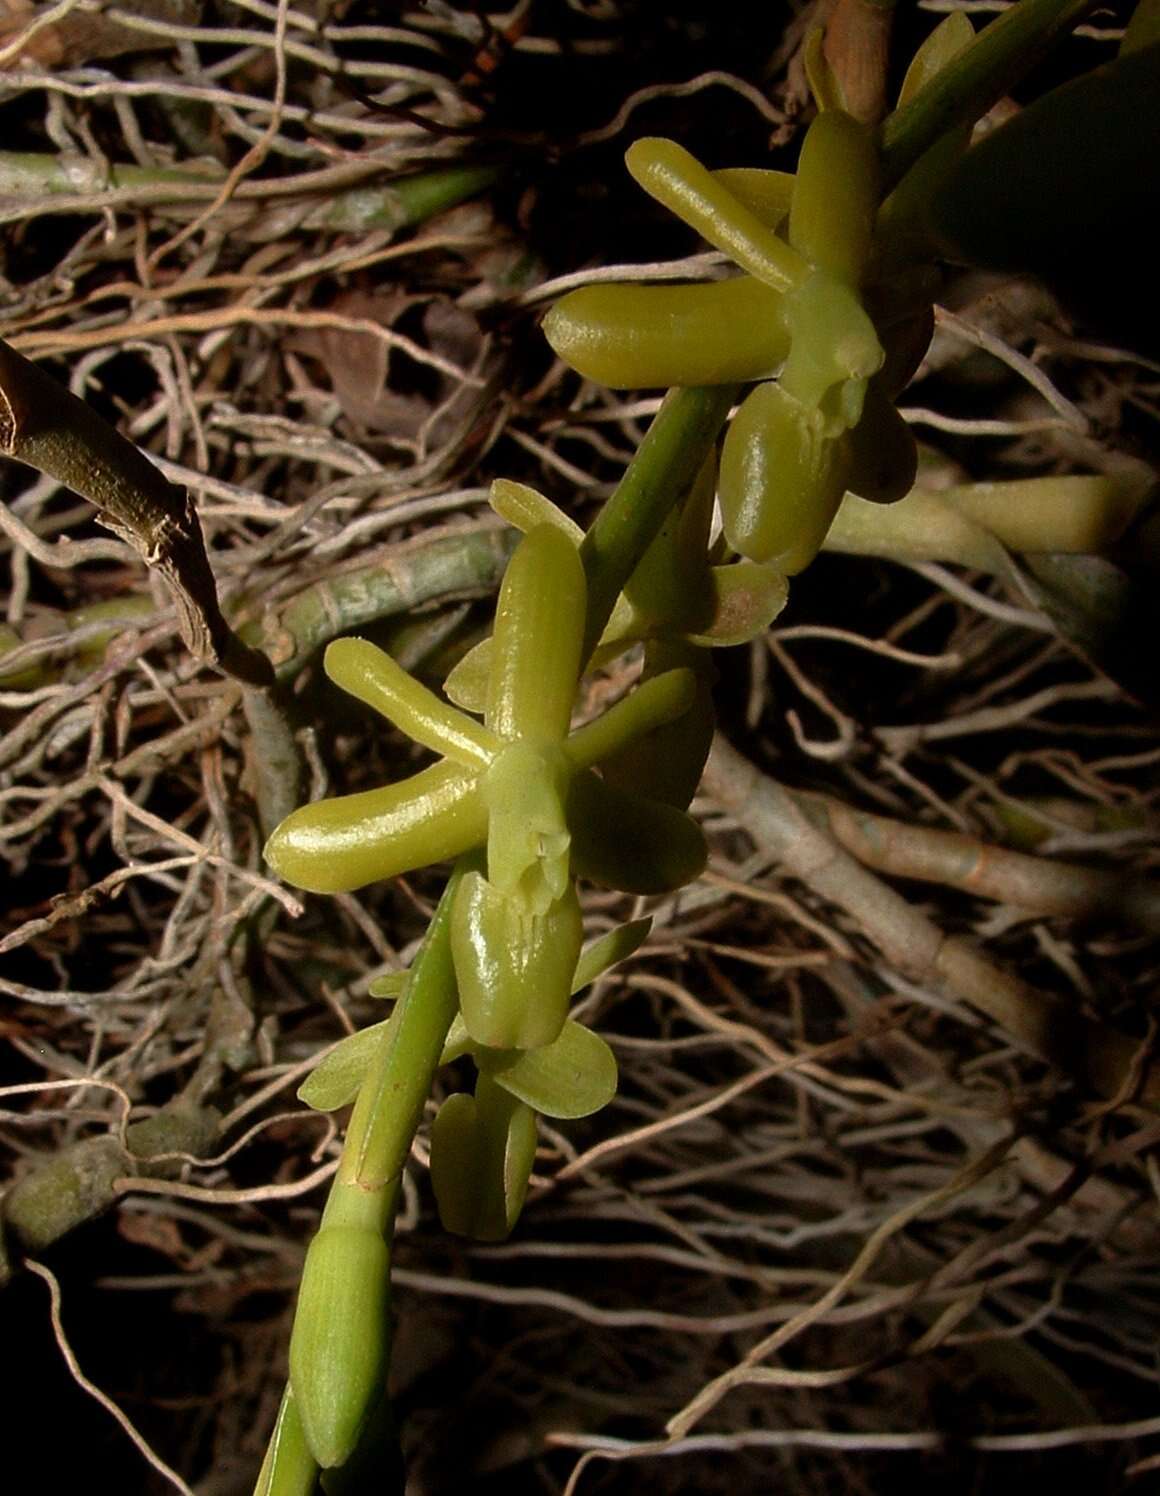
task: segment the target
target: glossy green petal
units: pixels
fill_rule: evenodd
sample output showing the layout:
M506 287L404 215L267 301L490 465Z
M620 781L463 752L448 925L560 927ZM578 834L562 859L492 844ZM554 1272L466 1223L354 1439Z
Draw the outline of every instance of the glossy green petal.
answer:
M449 860L484 842L487 832L487 816L477 777L455 764L440 762L401 782L370 791L320 801L293 812L274 830L263 853L274 872L296 887L323 893L345 892L437 862Z
M687 707L680 715L658 722L647 731L636 733L614 753L599 755L604 780L634 795L686 808L697 789L709 751L715 723L712 687L717 675L705 652L684 641L660 638L645 645L645 676L635 695L656 689L673 676L686 681Z
M729 255L740 267L777 290L785 290L801 281L808 268L800 255L764 225L758 217L734 197L727 187L676 142L661 138L645 138L635 141L625 154L626 166L641 187L699 233L709 244Z
M716 169L710 174L769 229L778 230L789 216L795 180L794 173L769 169L743 168Z
M324 667L331 680L388 719L415 741L471 770L487 766L499 746L497 739L481 724L442 701L376 645L364 639L349 637L333 641L325 652Z
M568 816L573 836L573 865L578 874L602 885L629 893L650 894L670 892L698 878L707 861L707 848L702 831L694 820L676 807L622 791L590 770L576 775L569 798Z
M495 1049L529 1049L553 1042L566 1020L573 978L582 943L582 916L573 886L543 914L531 914L517 901L501 894L478 873L466 873L452 907L451 944L463 1020L474 1042Z
M789 339L781 317L784 296L759 280L743 275L722 281L691 285L593 284L568 293L548 311L543 324L544 335L557 355L583 376L613 388L643 388L723 384L770 376L786 357Z
M728 542L742 555L791 575L807 566L820 547L845 492L849 460L845 440L826 437L820 412L804 408L776 383L768 383L751 390L729 428L722 454L718 495Z
M528 485L504 479L497 479L492 482L489 501L494 511L515 528L526 534L540 524L550 524L561 530L579 548L584 532L580 526L537 490Z
M878 171L877 154L872 131L844 111L828 108L817 115L807 131L799 159L789 220L789 239L792 246L815 267L851 286L859 284L868 258L878 199Z
M328 1467L343 1464L354 1448L361 1426L385 1373L389 1335L389 1254L386 1242L377 1231L325 1226L314 1238L307 1253L290 1345L290 1382L306 1441L319 1466Z
M585 573L575 544L553 524L541 524L532 529L519 545L508 565L498 598L491 646L491 667L486 718L489 729L508 741L520 738L539 744L559 743L567 733L580 672L586 608Z
M693 670L684 667L667 670L642 681L636 689L585 726L577 729L570 737L565 750L570 760L579 768L588 768L630 747L634 742L679 719L687 713L697 699L698 683Z
M934 318L933 307L927 303L922 309L883 329L881 337L885 361L873 381L891 402L908 386L928 351L934 330Z

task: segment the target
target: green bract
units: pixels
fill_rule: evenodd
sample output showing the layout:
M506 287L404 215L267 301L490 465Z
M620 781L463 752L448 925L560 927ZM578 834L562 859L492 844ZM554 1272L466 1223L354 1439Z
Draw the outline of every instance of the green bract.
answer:
M319 1466L307 1443L292 1391L287 1387L255 1487L254 1496L315 1496Z
M388 1342L389 1250L381 1232L370 1229L324 1226L311 1242L290 1344L290 1376L295 1405L309 1449L322 1468L344 1464L353 1449L366 1411L372 1401L386 1366Z

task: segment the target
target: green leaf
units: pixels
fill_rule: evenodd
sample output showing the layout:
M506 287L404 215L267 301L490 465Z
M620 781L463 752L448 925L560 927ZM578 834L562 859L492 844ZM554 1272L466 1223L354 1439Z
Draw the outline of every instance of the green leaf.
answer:
M1031 596L1055 623L1063 637L1092 664L1131 695L1153 706L1160 702L1160 683L1156 668L1155 641L1160 633L1160 601L1154 579L1138 579L1105 557L1040 553L1023 558L1032 576L1022 578Z
M1153 44L1098 68L1043 95L968 151L948 174L929 205L929 223L944 253L955 259L987 268L1038 273L1084 307L1100 305L1147 320L1154 300L1153 194L1146 185L1155 181L1160 148L1160 44Z
M880 138L883 173L887 186L895 185L920 156L943 135L958 126L975 122L1045 55L1089 11L1095 8L1096 0L1020 0L991 22L965 47L943 63L929 80L882 122Z
M899 107L907 104L918 92L935 78L939 72L973 41L975 34L972 22L963 12L957 11L945 17L917 48L908 66L898 98Z
M1120 56L1128 55L1160 42L1160 0L1138 0L1130 19L1120 46Z

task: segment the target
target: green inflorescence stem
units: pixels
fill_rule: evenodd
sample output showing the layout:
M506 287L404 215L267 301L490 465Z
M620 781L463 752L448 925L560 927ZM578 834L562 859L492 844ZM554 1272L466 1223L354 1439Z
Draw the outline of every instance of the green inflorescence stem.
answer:
M457 1005L449 937L451 905L460 875L456 872L447 884L400 1001L399 1017L372 1064L353 1112L341 1160L320 1227L378 1225L379 1229L389 1230L389 1211Z
M584 654L587 658L604 630L618 596L670 512L692 486L738 392L735 385L670 390L623 478L586 533L580 552L588 582L588 611Z

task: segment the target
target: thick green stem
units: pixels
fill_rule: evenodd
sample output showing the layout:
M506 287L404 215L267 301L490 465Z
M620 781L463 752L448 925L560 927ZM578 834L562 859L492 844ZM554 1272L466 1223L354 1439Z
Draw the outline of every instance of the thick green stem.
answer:
M615 601L669 513L691 488L736 396L736 385L671 389L623 477L586 534L580 550L588 582L588 613L584 655L590 654L610 618Z
M881 129L881 154L884 192L888 191L935 141L956 125L975 122L1042 58L1046 52L1096 6L1097 0L1020 0L989 25L923 89L884 120Z
M352 1115L339 1167L323 1217L321 1229L335 1226L364 1227L374 1224L386 1232L390 1225L381 1208L390 1206L424 1107L448 1031L458 1007L449 936L451 903L460 877L457 871L448 883L411 971L397 1017L372 1063Z

